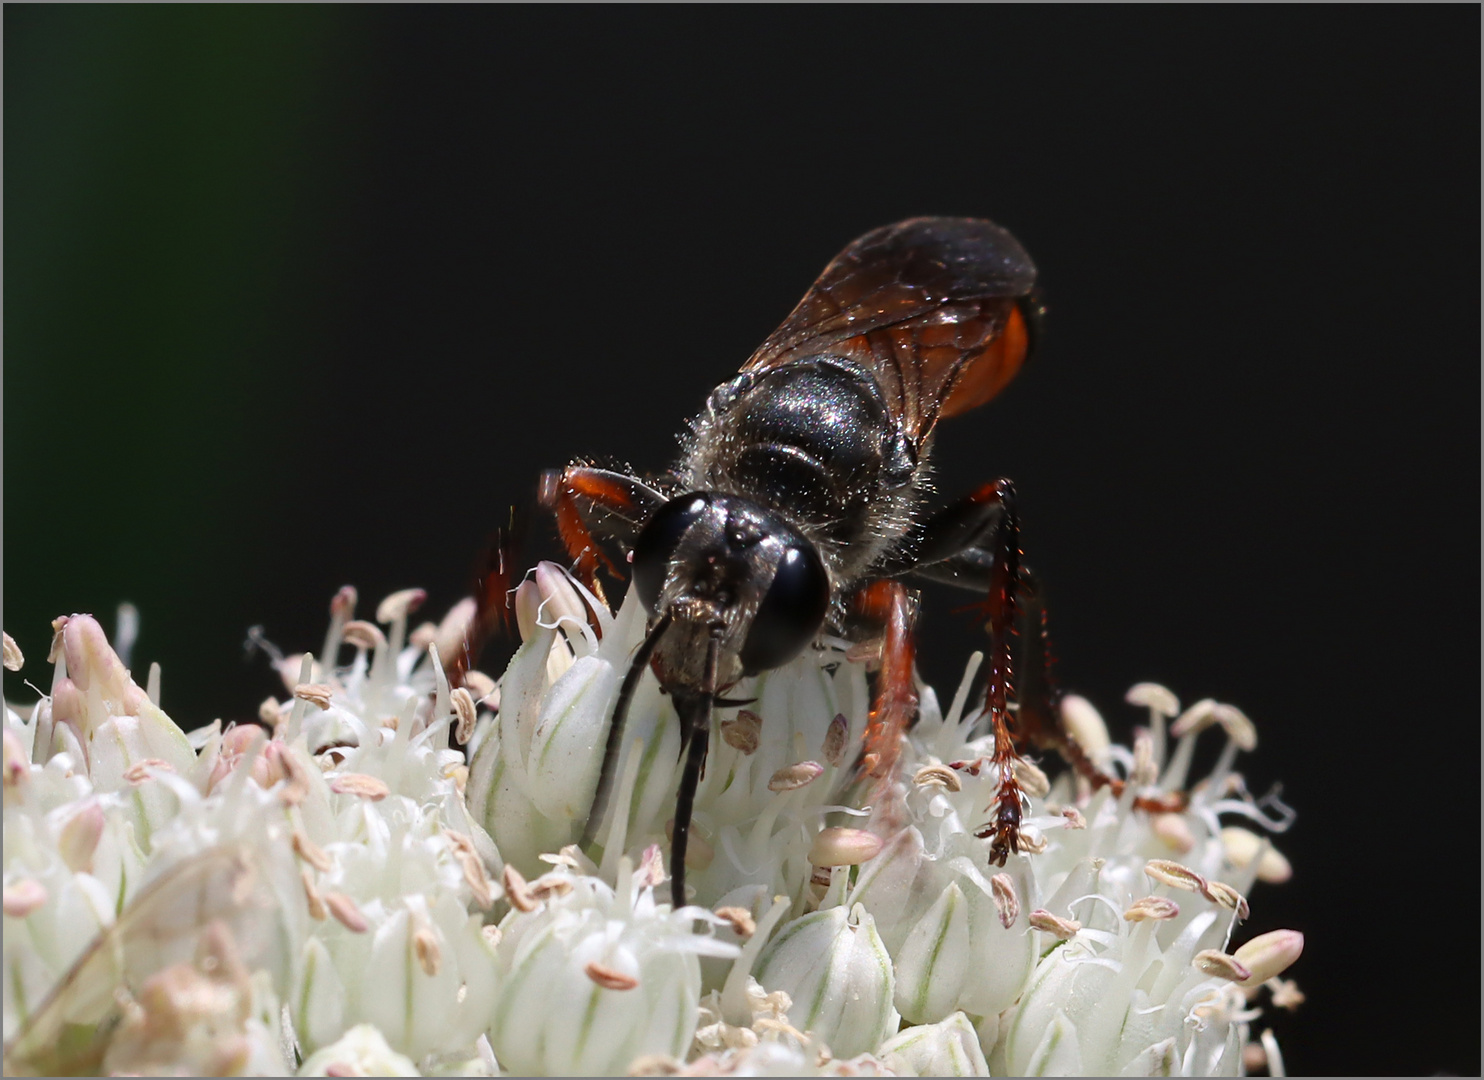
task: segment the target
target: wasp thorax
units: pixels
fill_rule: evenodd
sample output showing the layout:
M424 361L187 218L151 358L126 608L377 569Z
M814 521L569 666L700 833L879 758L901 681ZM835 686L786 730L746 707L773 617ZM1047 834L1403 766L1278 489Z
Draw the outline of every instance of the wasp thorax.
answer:
M805 648L821 628L830 600L829 576L813 544L779 515L742 498L711 492L681 494L658 509L635 542L632 579L651 616L670 615L674 625L659 646L659 666L675 683L698 683L706 637L718 636L727 677L781 666Z

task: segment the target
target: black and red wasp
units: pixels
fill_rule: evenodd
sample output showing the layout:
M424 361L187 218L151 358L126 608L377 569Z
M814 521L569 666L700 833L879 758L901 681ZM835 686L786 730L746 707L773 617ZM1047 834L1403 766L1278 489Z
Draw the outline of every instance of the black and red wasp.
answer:
M745 676L779 667L800 654L823 629L856 641L881 639L880 666L859 770L875 778L890 776L901 736L918 709L913 677L916 582L942 581L981 593L989 638L985 707L994 733L998 784L991 821L980 835L991 839L991 861L1001 865L1017 849L1023 801L1012 729L1035 746L1060 749L1095 784L1122 784L1096 770L1063 729L1049 668L1044 607L1034 577L1022 566L1014 485L998 478L933 514L923 513L934 427L989 401L1013 378L1031 351L1041 313L1031 259L1008 231L986 220L924 217L878 228L854 241L830 263L793 311L732 378L715 389L682 438L682 455L669 474L649 479L579 461L543 477L541 493L581 579L601 595L598 573L632 562L632 582L648 613L647 635L631 660L615 707L583 845L591 843L608 805L629 701L646 668L653 671L680 716L684 762L675 812L670 868L675 906L685 901L684 865L693 805L718 698Z

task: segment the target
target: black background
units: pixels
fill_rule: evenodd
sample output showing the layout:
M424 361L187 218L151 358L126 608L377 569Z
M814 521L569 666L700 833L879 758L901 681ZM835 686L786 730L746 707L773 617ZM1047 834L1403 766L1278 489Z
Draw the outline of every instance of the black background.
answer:
M240 645L251 623L287 649L317 648L335 588L356 583L366 610L393 588L426 586L434 615L461 596L482 545L541 469L583 452L662 469L682 421L782 318L833 253L865 229L918 213L988 216L1013 230L1037 261L1051 311L1045 347L1000 400L939 430L942 498L1001 474L1020 486L1027 558L1047 579L1065 683L1094 698L1123 738L1136 718L1121 692L1143 678L1238 704L1257 722L1262 746L1243 766L1256 792L1281 778L1299 824L1278 842L1297 866L1291 884L1256 891L1251 932L1292 925L1308 935L1295 975L1310 1000L1275 1023L1294 1074L1479 1073L1479 12L1477 8L943 9L76 8L5 7L5 625L29 656L23 675L45 686L49 618L133 600L144 619L134 666L163 663L164 707L185 726L249 716L276 682ZM927 597L924 669L948 693L977 637L953 595ZM7 673L7 699L35 697Z

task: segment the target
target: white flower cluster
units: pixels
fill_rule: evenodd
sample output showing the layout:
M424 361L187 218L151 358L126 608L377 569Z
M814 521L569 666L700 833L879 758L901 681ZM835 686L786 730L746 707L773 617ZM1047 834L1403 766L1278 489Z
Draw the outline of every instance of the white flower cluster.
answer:
M1237 709L1206 700L1182 712L1168 690L1145 683L1129 694L1150 713L1131 750L1114 744L1089 703L1068 698L1064 717L1093 762L1126 781L1119 796L1070 773L1052 784L1031 764L1018 777L1030 796L1021 853L994 868L980 831L998 781L982 714L964 708L976 660L946 715L928 687L893 778L865 785L853 765L870 713L866 650L828 639L790 666L735 686L717 716L686 862L691 906L671 910L665 860L679 770L679 726L669 701L647 676L634 696L607 815L588 850L579 846L619 685L644 632L644 611L632 596L615 615L556 566L544 563L515 593L523 643L499 683L475 671L456 689L444 675L473 613L472 602L408 632L420 590L387 597L373 622L354 619L355 591L337 594L322 654L277 658L289 698L263 702L259 724L182 732L160 708L158 667L141 690L90 615L56 621L51 691L29 709L7 706L4 736L4 1027L6 1072L258 1075L736 1074L741 1075L1235 1075L1255 1066L1282 1074L1275 1040L1250 1036L1261 1005L1292 1008L1302 995L1279 976L1303 948L1299 933L1277 930L1229 950L1254 882L1286 880L1286 860L1248 824L1281 833L1291 816L1275 799L1253 800L1232 768L1236 752L1255 746L1253 726ZM1193 743L1206 728L1223 732L1227 743L1211 776L1190 783ZM1161 814L1136 806L1139 796L1189 789L1188 804ZM7 634L6 667L23 663Z

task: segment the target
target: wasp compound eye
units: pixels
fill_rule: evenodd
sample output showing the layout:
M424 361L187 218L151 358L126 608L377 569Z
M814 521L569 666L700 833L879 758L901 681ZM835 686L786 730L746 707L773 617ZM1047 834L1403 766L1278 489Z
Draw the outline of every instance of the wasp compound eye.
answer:
M632 580L647 611L655 612L672 557L687 530L704 516L710 506L710 500L704 495L695 494L681 496L668 502L657 510L636 539L633 552Z
M811 547L791 545L785 551L772 582L751 624L740 654L744 669L750 673L780 667L799 654L815 636L823 623L830 599L829 579L819 556Z

